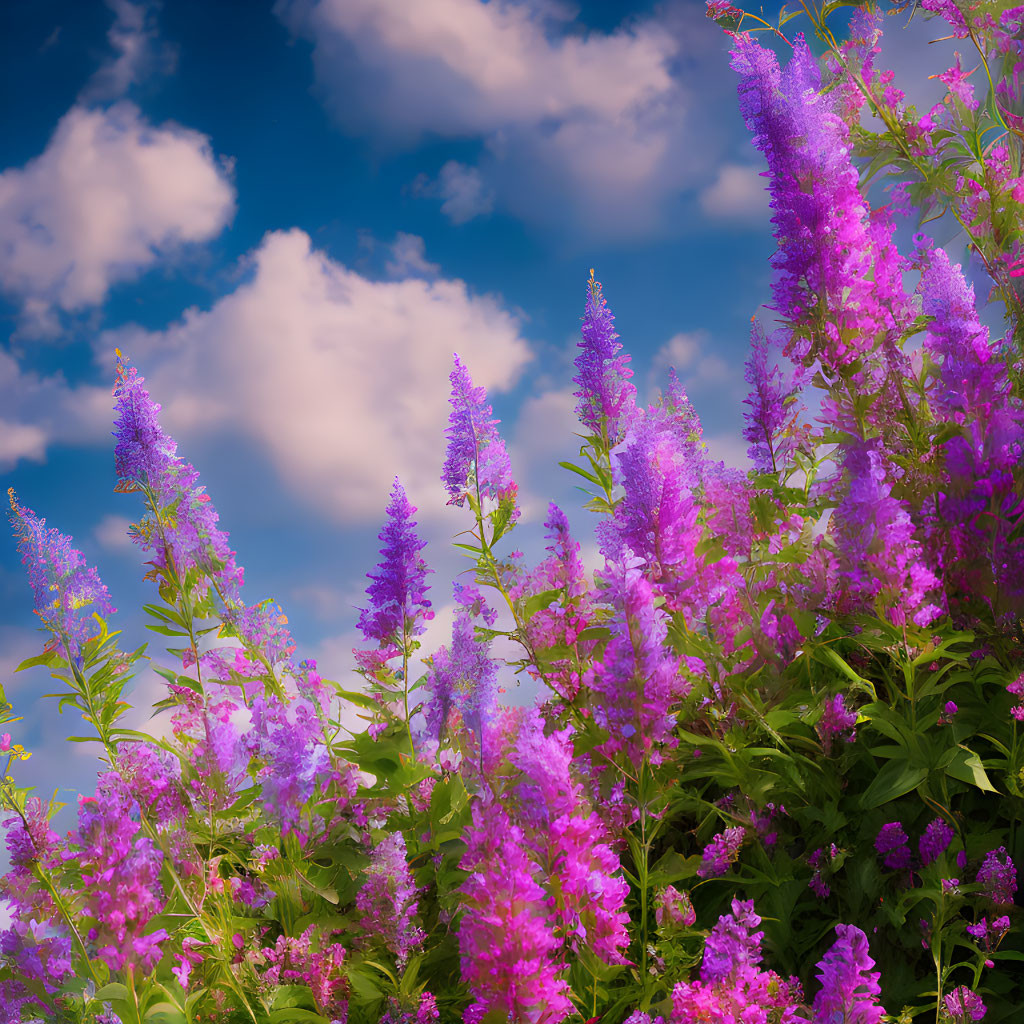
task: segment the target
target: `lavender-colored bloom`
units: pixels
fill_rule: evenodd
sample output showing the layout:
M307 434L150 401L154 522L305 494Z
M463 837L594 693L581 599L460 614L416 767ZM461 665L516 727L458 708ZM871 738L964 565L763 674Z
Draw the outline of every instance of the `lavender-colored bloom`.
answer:
M847 588L845 596L846 610L854 613L872 608L876 601L881 601L893 621L901 621L909 613L917 625L925 626L939 614L939 608L927 599L938 583L933 572L924 564L922 549L915 536L914 525L904 503L892 496L891 469L877 438L870 441L852 441L846 447L843 463L846 491L832 518Z
M228 535L217 526L219 517L203 487L197 485L199 475L193 466L176 455L176 443L160 429L157 414L161 407L152 401L137 370L118 352L116 387L115 464L119 490L148 489L155 505L131 531L132 540L145 551L153 551L153 563L160 569L171 568L181 577L191 568L202 570L196 589L201 596L210 581L214 581L226 597L236 597L243 578L242 569L234 564L235 553L228 548Z
M631 357L623 352L613 328L614 317L602 296L600 283L595 281L592 270L587 293L586 311L583 320L582 341L577 344L581 351L574 360L578 373L573 379L579 389L573 395L579 399L576 410L580 422L595 435L602 436L602 430L610 448L614 447L629 423L633 412L636 389L629 381L633 372L628 366Z
M163 910L163 895L159 879L163 856L147 837L135 838L139 831L138 808L116 773L108 772L100 777L95 798L79 797L79 827L73 839L79 850L78 862L85 891L85 912L97 922L87 935L97 945L99 958L114 972L132 964L151 972L162 954L158 944L168 936L163 928L147 934L144 930L149 920Z
M837 94L823 92L818 64L801 35L794 40L792 59L783 71L774 53L743 32L735 37L731 66L741 75L738 87L740 109L756 147L766 156L778 250L772 261L776 271L773 287L774 308L784 317L793 336L788 347L805 361L818 356L828 369L847 366L871 348L879 335L898 334L911 312L897 271L902 262L885 229L871 223L851 158L849 132Z
M955 829L941 818L935 818L926 828L919 842L919 848L922 866L926 866L936 860L948 847L955 835Z
M694 550L700 538L698 523L699 509L692 493L698 479L687 475L687 461L681 455L677 436L654 418L648 416L632 430L615 460L614 479L624 488L624 497L617 507L602 547L606 557L615 558L623 544L644 561L658 578L672 576L677 568L688 568L694 560Z
M736 860L740 849L746 837L746 830L741 826L734 826L725 829L722 833L715 836L702 852L702 863L696 874L702 878L718 877L725 874Z
M1003 846L988 853L977 875L976 882L983 887L984 895L997 905L1012 905L1017 887L1016 870L1013 860Z
M404 969L410 955L424 940L425 934L414 922L417 911L417 889L408 866L405 838L401 832L390 832L374 849L366 875L366 880L356 897L356 906L365 915L361 923L373 936L380 939L389 951L395 955L399 969Z
M497 664L488 656L489 644L477 641L473 627L471 609L463 607L458 610L453 628L452 642L449 647L442 646L433 657L427 685L429 696L423 710L429 736L438 739L443 737L450 711L453 707L459 711L468 727L482 740L485 724L493 716L496 706L496 684Z
M732 913L721 917L707 937L700 974L702 982L711 983L752 970L756 970L762 959L761 944L764 932L754 930L761 922L761 918L755 913L753 900L743 901L733 898L731 906Z
M870 970L876 965L869 953L868 941L863 931L852 925L838 924L836 928L837 940L818 964L818 978L822 985L813 1002L813 1024L833 1024L836 1020L846 1024L880 1024L886 1010L878 1003L880 973Z
M875 847L879 856L883 857L883 863L889 870L896 871L909 869L911 862L911 856L908 844L909 840L900 822L890 822L882 827L875 840Z
M313 704L301 698L285 704L275 699L268 700L258 696L253 703L251 728L244 738L244 745L258 755L264 763L258 777L261 784L264 809L288 832L297 827L303 807L327 780L331 772L330 756L321 738L321 725ZM227 750L227 759L233 759L236 745L230 743Z
M442 479L450 497L449 504L463 505L467 492L476 487L481 497L489 497L498 502L514 501L518 488L512 477L508 453L495 425L500 421L491 419L492 409L486 402L486 390L482 387L475 387L467 369L455 354L454 369L450 376L452 391L450 401L452 408L446 433L448 444Z
M387 520L379 535L382 561L377 565L378 574L367 574L372 582L366 591L371 605L360 612L358 626L367 640L388 646L400 641L405 633L412 637L424 631L423 622L434 618L431 603L426 597L425 577L430 571L418 553L426 546L415 534L413 516L416 510L410 503L402 486L396 477L391 494L391 499L386 511Z
M18 504L12 488L8 492L12 510L11 518L22 562L25 566L35 599L35 611L44 625L53 635L58 644L66 643L72 658L79 659L83 644L98 631L89 606L94 606L102 614L110 616L115 610L95 567L87 566L83 554L71 547L71 538L45 526L45 519L39 518L30 510Z
M854 729L857 719L857 712L846 708L844 694L836 694L825 702L821 716L815 726L825 754L830 755L834 738L841 736L847 742L852 742L856 734Z
M979 995L965 986L960 986L945 996L944 1001L946 1009L951 1019L951 1024L965 1024L969 1021L977 1022L982 1020L988 1011Z
M940 416L956 426L956 431L944 444L943 476L931 529L952 592L985 595L995 583L1005 596L1013 595L1018 604L1024 596L1024 548L1016 528L1019 498L1015 474L1024 451L1024 418L1009 397L1012 390L1006 364L990 343L987 329L979 321L973 289L942 249L927 248L920 253L924 265L920 286L923 313L930 318L924 344L939 368L930 396Z
M647 754L669 739L672 725L671 706L674 699L685 695L689 686L679 675L679 658L667 647L667 623L664 612L654 607L654 589L636 565L629 562L609 562L601 577L607 585L603 598L613 609L612 634L601 659L588 670L587 683L599 695L594 712L595 721L609 732L609 737L600 748L609 759L625 752L630 764L637 764Z
M794 431L795 412L793 407L796 398L803 385L803 371L795 366L787 374L776 362L769 365L770 343L757 319L752 319L751 350L745 369L745 378L752 390L744 402L751 410L743 414L747 424L742 434L749 443L748 454L757 473L777 472L782 469L800 442Z

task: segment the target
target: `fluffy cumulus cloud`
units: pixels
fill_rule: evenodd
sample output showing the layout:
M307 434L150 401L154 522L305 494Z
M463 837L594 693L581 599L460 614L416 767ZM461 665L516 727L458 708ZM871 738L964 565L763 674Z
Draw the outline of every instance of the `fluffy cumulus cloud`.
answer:
M123 101L108 109L72 108L59 123L44 153L24 166L0 172L0 288L21 302L27 319L41 332L54 329L54 310L75 311L102 303L113 284L132 279L184 244L207 241L223 230L234 210L234 191L226 167L216 160L205 135L173 125L155 127L147 123L135 106Z
M109 438L112 401L109 389L87 385L71 386L62 374L43 375L21 368L13 356L0 349L0 470L9 470L22 460L41 462L45 460L48 445L53 442L74 445L100 443Z
M304 231L269 233L251 259L249 279L206 311L193 309L163 333L126 329L99 338L103 359L116 343L134 359L163 407L167 428L183 436L200 429L239 430L262 446L284 479L301 497L341 522L378 522L396 472L425 518L446 505L439 479L448 411L446 380L457 351L478 383L494 393L511 388L531 355L516 319L494 297L472 295L462 280L408 276L399 280L372 281L315 250ZM426 257L413 245L420 262Z
M752 165L727 163L721 167L716 178L700 192L699 199L702 210L709 216L717 220L736 221L752 221L759 225L766 224L769 207L766 179L760 175L760 168Z
M681 189L703 183L715 161L715 146L692 146L695 86L718 90L721 79L707 83L700 63L713 56L728 74L715 32L698 9L677 11L673 21L633 19L608 32L581 30L569 8L549 0L440 0L411 4L404 0L279 0L276 10L293 31L313 41L316 75L326 101L346 128L373 134L391 144L412 145L426 135L481 140L479 167L448 161L425 189L443 200L445 213L459 223L490 209L492 190L503 209L528 219L569 216L595 233L626 235L662 229L664 218Z

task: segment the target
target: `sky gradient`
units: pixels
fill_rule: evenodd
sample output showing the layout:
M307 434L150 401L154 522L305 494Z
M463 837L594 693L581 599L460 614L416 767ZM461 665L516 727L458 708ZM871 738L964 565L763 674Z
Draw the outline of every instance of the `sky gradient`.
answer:
M593 565L588 519L571 476L555 464L574 455L573 365L589 270L595 268L646 401L674 365L701 416L713 455L741 466L743 374L751 316L768 296L772 239L764 180L737 110L726 37L704 17L704 3L530 0L287 0L275 3L179 0L165 6L125 0L13 0L0 6L0 71L5 131L0 147L0 471L21 502L74 539L109 587L128 649L148 638L138 609L152 594L126 528L140 513L136 495L114 494L111 387L117 346L140 368L183 457L197 467L246 570L246 599L274 596L286 612L300 651L333 679L350 670L357 615L392 479L397 473L419 511L437 614L423 653L448 639L452 577L465 567L447 543L468 524L463 511L447 507L440 480L452 353L458 352L477 383L487 387L512 457L525 511L514 544L536 558L549 499L563 505ZM70 802L91 784L95 751L63 743L80 723L58 716L45 672L11 673L15 664L41 650L29 589L12 540L0 546L0 680L24 721L14 739L35 752L18 779ZM942 59L925 49L935 32L919 21L891 29L883 54L913 101L935 93L925 76ZM146 706L160 697L157 676L145 670L136 682L136 699ZM527 695L506 679L512 701Z

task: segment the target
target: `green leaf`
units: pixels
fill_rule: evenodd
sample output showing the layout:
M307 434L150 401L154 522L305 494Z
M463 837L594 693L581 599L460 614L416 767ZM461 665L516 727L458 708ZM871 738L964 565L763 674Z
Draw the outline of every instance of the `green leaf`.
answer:
M95 994L94 998L100 1001L127 1000L129 997L129 990L124 984L116 983L110 983L99 989Z
M185 1024L186 1018L179 1008L168 1002L162 1001L149 1008L145 1014L145 1021L154 1024Z
M41 665L52 665L54 661L60 660L57 652L53 651L49 651L28 659L22 662L13 670L17 672Z
M955 779L975 786L983 791L997 793L999 792L989 779L978 755L966 747L961 747L956 753L952 761L946 768L946 774Z
M928 775L927 769L912 764L905 760L891 760L878 773L861 798L860 805L864 810L877 807L906 794L916 788Z

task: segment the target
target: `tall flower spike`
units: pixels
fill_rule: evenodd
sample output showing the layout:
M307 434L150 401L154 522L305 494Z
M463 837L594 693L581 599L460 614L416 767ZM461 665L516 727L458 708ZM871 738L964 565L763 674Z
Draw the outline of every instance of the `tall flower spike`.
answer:
M776 472L782 468L800 442L793 429L796 417L792 409L793 403L803 383L803 375L798 368L788 376L777 363L769 365L769 342L760 323L752 317L751 326L751 352L745 367L745 380L751 385L751 392L744 402L751 410L743 414L747 424L742 434L749 443L748 454L757 473Z
M197 588L202 595L210 581L215 581L226 598L236 598L244 573L234 562L235 554L228 546L228 535L217 527L219 517L203 487L196 485L199 475L193 466L176 456L176 442L161 429L157 416L160 406L152 401L136 368L118 350L116 383L113 393L116 399L115 466L120 491L147 489L160 514L150 510L133 531L132 538L144 550L154 552L153 563L160 569L172 568L181 576L190 569L197 568L202 572Z
M473 624L474 607L466 607L466 601L472 597L472 592L463 591L456 584L456 599L460 604L453 627L451 647L441 647L433 657L432 666L428 679L429 696L423 711L426 720L428 737L439 739L443 736L450 711L454 708L460 712L466 724L482 743L485 725L496 712L496 681L497 665L488 655L489 645L476 640ZM490 614L484 608L485 618Z
M367 641L376 641L381 645L392 645L402 640L403 634L418 635L425 629L422 623L433 618L431 603L426 597L425 577L430 571L418 553L425 547L425 542L418 539L414 529L416 524L411 517L416 512L396 476L386 514L387 520L379 535L382 561L377 565L378 574L367 574L372 583L365 592L370 599L369 608L361 610L358 625Z
M487 396L484 388L474 386L468 370L456 354L450 379L452 387L450 402L452 408L446 433L448 444L442 480L450 496L449 504L462 505L468 492L478 489L481 498L490 498L499 503L515 499L517 486L512 476L509 458L503 441L495 427L499 421L491 419L493 409L486 401Z
M467 849L460 866L469 873L461 888L465 909L459 932L462 976L474 998L463 1019L469 1024L481 1024L485 1019L522 1021L534 1024L557 1024L572 1013L573 1007L567 996L567 983L559 977L564 966L556 961L560 943L549 924L544 890L534 876L536 868L527 854L522 830L511 822L501 804L486 797L473 805L473 823L466 836Z
M792 350L803 360L819 357L830 370L848 365L871 349L877 336L890 333L912 317L903 290L889 294L898 275L882 289L875 287L875 264L895 265L899 259L888 233L880 227L872 231L868 207L859 189L859 177L850 157L849 129L837 107L836 94L823 92L818 64L801 35L795 38L791 62L782 70L774 53L743 33L736 35L731 65L740 75L738 90L741 113L767 163L778 250L774 257L773 306L790 325Z
M396 957L399 968L404 969L410 955L424 940L425 936L414 920L417 910L417 890L407 860L406 843L402 832L391 832L373 850L365 882L356 897L356 906L365 916L361 923L384 944Z
M582 341L577 344L581 351L574 360L578 371L573 379L580 389L573 394L579 399L576 409L577 417L593 434L601 436L603 425L609 446L614 446L629 423L637 389L629 382L633 372L628 366L630 355L621 353L622 347L613 328L614 318L603 297L600 283L595 281L592 269L588 284L586 308L582 329Z
M44 625L52 634L56 645L66 644L72 658L79 659L82 645L97 632L92 618L92 606L106 616L114 613L115 609L95 567L87 566L83 553L71 547L71 538L45 526L46 521L18 503L12 487L8 492L12 511L11 519L22 560L35 596L35 611Z
M818 965L818 978L822 986L813 1003L813 1024L829 1024L840 1019L846 1024L880 1024L886 1010L878 1003L880 973L871 971L875 964L869 953L868 941L863 931L851 925L838 924L836 928L837 940Z

